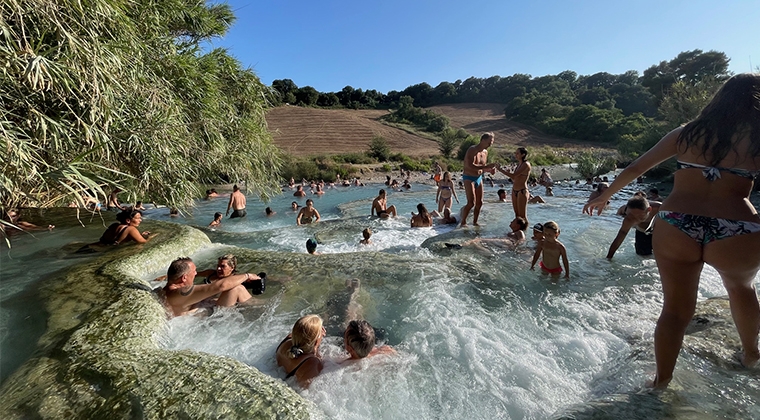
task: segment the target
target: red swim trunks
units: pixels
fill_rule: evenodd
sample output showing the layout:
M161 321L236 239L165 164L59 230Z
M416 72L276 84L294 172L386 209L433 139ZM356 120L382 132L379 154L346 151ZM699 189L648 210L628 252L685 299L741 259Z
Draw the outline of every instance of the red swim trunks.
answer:
M553 274L558 274L562 272L562 267L559 266L553 269L549 269L544 265L543 261L540 261L539 264L542 270L548 273Z

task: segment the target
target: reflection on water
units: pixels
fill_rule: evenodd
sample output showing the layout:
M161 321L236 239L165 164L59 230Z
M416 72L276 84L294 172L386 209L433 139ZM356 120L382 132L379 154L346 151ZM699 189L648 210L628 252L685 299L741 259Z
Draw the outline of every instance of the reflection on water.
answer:
M480 227L454 231L451 227L408 229L410 213L420 201L433 208L434 189L415 186L413 192L389 193L389 203L398 206L400 218L389 220L368 218L370 204L379 187L334 189L314 201L325 221L298 228L288 204L295 199L287 193L265 204L249 198L248 218L226 221L215 231L203 229L215 244L193 255L200 269L212 267L217 256L233 245L256 251L236 250L241 268L251 272L267 271L270 284L257 305L234 309L219 309L207 318L185 317L172 319L163 342L170 349L191 349L234 358L275 377L285 377L274 363L274 349L300 315L322 313L330 332L321 349L327 363L324 371L302 395L315 403L330 418L548 418L554 415L579 416L597 408L616 418L649 418L667 415L677 418L756 417L760 387L755 374L730 370L686 351L681 355L671 390L657 396L636 393L653 372L652 335L661 305L661 290L654 260L640 258L634 254L632 234L610 262L603 258L619 227L620 219L609 214L592 218L580 214L588 189L558 186L547 204L529 206L530 223L557 220L570 261L571 280L556 282L529 268L533 250L530 241L514 250L447 249L443 242L461 242L473 236L504 237L512 216L511 204L495 203L495 188L488 190ZM382 340L398 349L398 354L344 365L341 332L351 295L345 280L358 278L362 284L353 303L367 320L382 331ZM178 222L198 226L208 225L215 211L225 211L225 198L200 203L193 216ZM705 269L699 291L702 298L726 294L714 269ZM305 241L316 237L322 256L306 256ZM371 246L360 246L361 231L368 226L374 231ZM146 219L169 220L167 210L148 211ZM619 194L611 206L614 210L629 197L630 191ZM270 205L278 214L267 219L262 209Z

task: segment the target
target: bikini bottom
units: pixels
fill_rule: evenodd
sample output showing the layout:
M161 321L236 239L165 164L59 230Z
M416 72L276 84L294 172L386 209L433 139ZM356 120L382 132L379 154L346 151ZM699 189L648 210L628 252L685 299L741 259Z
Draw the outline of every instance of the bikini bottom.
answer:
M677 228L699 243L704 245L713 241L740 235L760 232L760 223L745 221L740 221L688 214L678 212L660 211L658 214L659 218Z

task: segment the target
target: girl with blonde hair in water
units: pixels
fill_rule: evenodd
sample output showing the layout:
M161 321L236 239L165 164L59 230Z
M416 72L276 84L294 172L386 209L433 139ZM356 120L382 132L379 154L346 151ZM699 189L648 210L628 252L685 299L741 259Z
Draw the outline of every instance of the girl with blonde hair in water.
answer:
M321 317L317 315L307 315L297 320L291 332L278 346L276 350L276 359L278 366L282 366L287 373L285 379L295 377L301 386L307 387L313 378L319 374L324 367L319 352L319 347L326 333Z
M758 332L760 328L760 306L753 283L760 267L760 217L749 199L756 178L760 173L760 75L740 73L727 81L695 120L670 132L651 149L626 168L605 191L584 206L584 211L590 214L596 209L599 214L612 195L654 166L671 157L678 158L672 193L663 201L654 226L653 241L654 254L661 278L664 300L654 337L657 371L651 386L665 388L671 380L686 329L694 314L701 272L705 263L715 268L728 292L732 314L743 348L739 362L746 367L755 366L760 358L758 347Z

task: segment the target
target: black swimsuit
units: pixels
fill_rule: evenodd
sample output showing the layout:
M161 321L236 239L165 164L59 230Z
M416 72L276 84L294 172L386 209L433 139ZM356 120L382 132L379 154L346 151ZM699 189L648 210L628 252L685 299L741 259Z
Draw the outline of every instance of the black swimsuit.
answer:
M304 363L312 358L317 357L313 355L312 355L308 357L307 357L300 363L291 371L286 375L285 379L288 379L296 374L296 372ZM278 349L283 343L292 338L289 336L284 339L281 342L278 346Z

